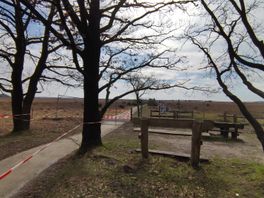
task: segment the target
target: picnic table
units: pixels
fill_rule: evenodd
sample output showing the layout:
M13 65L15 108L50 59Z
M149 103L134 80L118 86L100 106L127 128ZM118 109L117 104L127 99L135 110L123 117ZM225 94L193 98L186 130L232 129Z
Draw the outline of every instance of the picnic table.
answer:
M233 139L237 139L238 134L239 136L238 129L242 129L244 128L244 124L240 123L234 123L222 122L214 121L214 126L215 128L219 128L220 130L221 135L225 138L228 138L228 134L231 133L232 140Z

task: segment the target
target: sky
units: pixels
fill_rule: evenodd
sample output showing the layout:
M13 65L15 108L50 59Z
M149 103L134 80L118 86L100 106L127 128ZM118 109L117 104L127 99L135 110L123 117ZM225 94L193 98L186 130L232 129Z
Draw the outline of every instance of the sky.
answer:
M219 93L207 93L199 91L188 91L183 89L175 88L163 91L148 91L143 97L144 99L155 98L158 100L206 100L227 101L231 101L222 92L216 80L214 75L207 70L198 69L204 66L204 57L195 46L185 43L184 45L184 40L171 40L165 43L167 47L174 49L176 56L185 56L186 58L182 66L188 67L188 70L184 72L170 71L161 71L145 70L145 74L157 76L156 77L170 80L181 79L189 79L190 81L187 86L207 86L213 89L219 89ZM82 88L71 88L65 87L56 83L43 84L44 88L42 92L37 94L37 97L55 97L59 96L68 97L83 97L83 92ZM171 13L163 17L171 17L173 23L180 27L175 32L175 36L179 36L190 23L193 24L201 19L191 16L195 13L199 13L196 7L190 6L188 9L188 13L182 12L179 9L172 14ZM262 101L262 99L248 91L238 79L232 89L243 101ZM119 82L113 90L113 97L127 90L129 87ZM253 82L264 91L264 85L259 77L260 80ZM133 93L124 98L131 99L136 99ZM258 18L264 17L262 13L258 12ZM26 72L29 76L31 70L29 66ZM40 50L36 47L33 47L36 53ZM100 94L100 98L104 98L105 93ZM35 28L38 32L41 28ZM158 16L154 19L158 20ZM30 65L29 61L28 65Z
M230 99L224 95L216 80L214 75L207 70L199 70L200 67L204 67L204 57L202 53L195 47L188 43L183 44L183 40L179 41L170 41L166 43L167 46L175 49L176 45L178 50L174 53L179 56L186 56L186 61L184 66L188 66L189 70L185 72L157 71L154 75L162 78L171 79L190 79L188 86L207 86L211 88L220 90L216 93L213 93L197 91L188 91L183 89L175 88L169 90L157 91L147 91L145 95L141 96L145 99L154 98L161 100L165 99L168 100L207 100L226 101L230 101ZM170 13L170 17L177 20L173 20L175 25L176 23L179 28L175 33L178 37L186 29L186 25L193 24L201 19L193 16L195 13L199 13L199 10L193 6L189 6L188 9L188 13L183 12L179 10L173 14ZM63 95L68 96L83 97L83 92L81 88L67 88L59 86L61 88L53 88L56 86L51 84L46 87L44 92L37 96L52 96ZM248 91L240 80L236 80L231 90L239 96L242 100L247 101L262 101L262 99ZM129 88L119 83L114 90L113 97L127 90ZM261 77L258 81L253 82L259 86L257 87L264 89L264 87L261 82ZM134 99L135 98L134 94L130 94L124 98ZM257 16L259 20L262 14L258 13ZM154 72L150 70L146 70L146 73ZM99 96L104 99L104 93ZM220 46L221 49L221 43Z

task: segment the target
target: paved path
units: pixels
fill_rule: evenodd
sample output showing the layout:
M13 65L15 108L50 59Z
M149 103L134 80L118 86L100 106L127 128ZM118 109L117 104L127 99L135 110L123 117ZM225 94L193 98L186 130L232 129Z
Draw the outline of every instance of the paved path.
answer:
M15 170L9 175L7 177L0 181L0 198L10 197L20 190L25 184L40 174L40 173L63 157L77 149L79 146L74 141L80 143L81 138L80 134L73 136L69 138L62 139L57 142L55 142L51 145L47 149L42 151L26 163L22 165ZM20 153L0 161L0 174L9 169L18 162L22 160L26 157L30 155L43 146L43 145ZM102 125L102 136L106 135L123 124L123 122L107 122Z

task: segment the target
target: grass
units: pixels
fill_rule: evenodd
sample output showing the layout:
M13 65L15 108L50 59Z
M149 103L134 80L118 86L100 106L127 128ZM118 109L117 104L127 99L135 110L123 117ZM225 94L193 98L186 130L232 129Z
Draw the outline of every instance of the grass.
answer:
M208 120L223 121L223 116L221 116L221 114L214 112L204 112L194 111L194 119L199 120ZM143 110L142 117L150 117L150 110L148 106L146 105L144 105ZM240 123L248 123L246 119L244 118L237 118L237 122ZM257 119L261 125L264 125L264 119L260 118ZM233 118L232 117L228 117L227 120L229 122L233 122ZM173 116L172 115L174 114L170 113L163 113L163 115ZM256 117L260 117L262 116L257 116L256 114ZM158 113L155 114L158 115ZM136 115L135 117L137 117Z
M46 184L45 189L37 194L38 197L65 197L126 197L130 198L143 197L215 197L227 198L239 196L240 197L264 197L264 165L237 159L223 159L215 158L208 164L202 164L200 169L196 170L192 169L188 163L180 162L174 159L156 156L152 156L149 160L142 160L140 155L132 150L138 147L138 140L129 134L115 132L107 136L104 142L104 147L100 147L81 158L74 156L67 160L64 163L51 178L45 178ZM41 185L37 184L38 189Z
M67 131L77 125L81 121L74 119L64 118L66 119L58 120L54 119L52 120L48 120L44 119L38 120L32 123L30 130L23 131L18 133L4 133L7 135L0 136L0 160L4 159L17 153L46 143L50 142L55 139L59 136ZM80 132L80 128L74 131L75 132Z

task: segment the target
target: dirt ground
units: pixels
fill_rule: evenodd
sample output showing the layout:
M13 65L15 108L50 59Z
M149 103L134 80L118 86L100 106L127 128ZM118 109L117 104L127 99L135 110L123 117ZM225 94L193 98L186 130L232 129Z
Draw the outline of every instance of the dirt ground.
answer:
M201 147L201 157L211 159L215 157L224 158L236 158L255 161L259 162L264 164L264 154L261 145L253 132L250 132L250 129L244 129L240 134L237 140L226 139L225 139L220 136L205 136L201 139L203 139L203 143ZM191 150L191 137L181 136L164 135L156 134L150 134L150 147L157 149L179 153L190 154ZM185 129L171 129L172 131L183 132L189 132Z
M106 143L106 153L102 155L95 154L90 157L82 159L73 159L77 157L71 155L63 159L45 171L37 178L25 186L14 198L45 197L49 196L54 197L108 197L107 195L115 197L122 197L120 196L113 196L108 188L103 184L109 176L106 172L106 167L114 171L110 175L114 174L123 175L122 167L124 157L131 157L133 151L130 147L135 148L139 147L138 133L134 132L132 123L127 123L106 136L103 141ZM202 170L194 173L188 167L186 171L194 175L188 176L181 176L177 177L177 174L181 175L185 170L187 164L173 161L174 165L168 176L172 174L176 174L171 182L167 177L166 179L168 186L173 185L167 190L161 190L161 194L157 193L157 197L175 197L174 191L182 185L184 186L179 188L185 193L180 192L177 197L235 197L235 193L232 187L234 181L228 184L224 183L230 181L229 177L233 177L232 172L226 174L223 181L220 179L221 171L230 168L241 172L240 179L236 179L236 185L239 186L245 171L240 161L233 163L233 159L243 159L243 162L251 163L253 161L264 163L263 157L263 153L254 134L245 132L239 136L239 141L224 141L223 139L214 137L203 140L202 152L202 156L208 157L213 162L212 165L201 164ZM141 173L133 173L125 174L132 178L132 181L127 181L119 187L114 187L124 191L123 197L133 197L132 192L140 190L134 186L134 182L138 181L141 187L145 185L144 192L147 192L151 186L153 194L159 188L163 189L165 184L161 184L161 178L155 176L161 171L155 169L157 165L154 162L148 169L153 172L154 176L146 179L146 184L143 180ZM182 153L190 153L190 138L186 137L150 134L150 148L177 152ZM249 184L249 189L242 193L240 197L255 197L253 191ZM97 162L100 158L102 161L99 169L101 173L94 173L95 168L92 163ZM112 184L120 183L119 179L123 180L124 175L120 178L119 177L108 182ZM84 166L86 172L81 173L73 169L76 165L82 167L80 170L84 171ZM192 194L192 190L197 191L197 189L202 189L206 190L200 194ZM216 163L213 159L225 159L220 164ZM200 188L187 187L193 182ZM119 153L112 153L111 149L116 147L120 149L114 151ZM162 158L152 158L152 160L161 161L162 165ZM211 166L213 166L212 175L208 175ZM125 139L126 145L130 145L128 150L127 146L123 145ZM119 146L117 139L123 142ZM67 178L67 182L63 182L63 178ZM155 179L156 182L152 183L151 179ZM228 188L229 192L225 192L225 188ZM97 184L90 185L91 181ZM197 175L197 181L193 178ZM249 182L246 180L243 178L243 182ZM50 185L56 185L55 189ZM215 173L220 169L220 173ZM187 179L186 183L181 183ZM128 163L134 163L133 160ZM98 178L102 177L102 181ZM148 197L152 197L149 193ZM175 183L174 179L178 180ZM220 195L225 193L225 196ZM222 165L227 167L220 167ZM89 170L87 174L87 167ZM162 186L155 186L160 184ZM205 185L206 187L199 187Z

